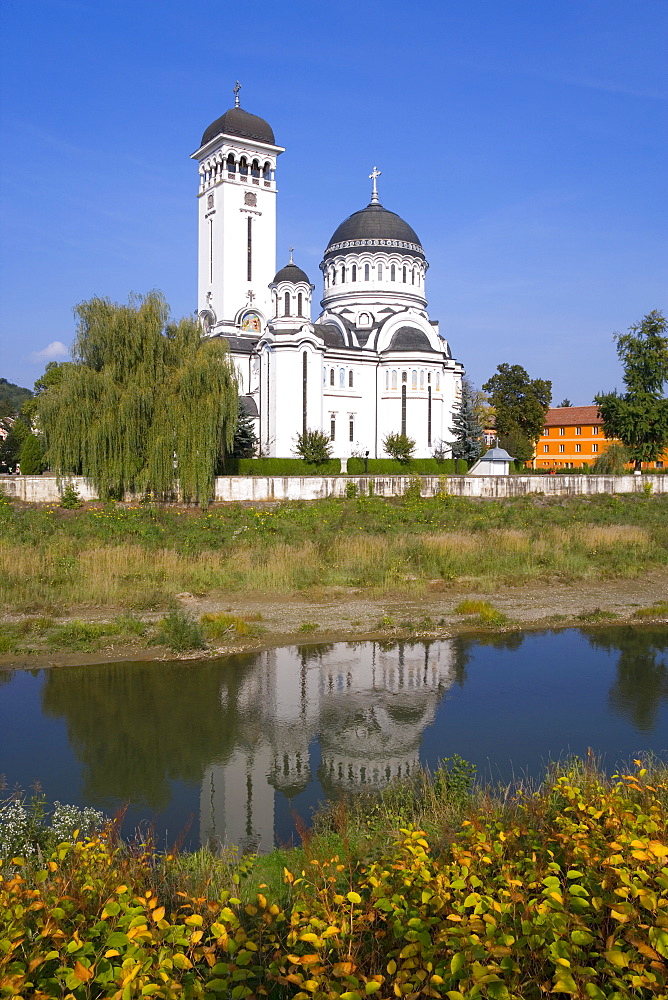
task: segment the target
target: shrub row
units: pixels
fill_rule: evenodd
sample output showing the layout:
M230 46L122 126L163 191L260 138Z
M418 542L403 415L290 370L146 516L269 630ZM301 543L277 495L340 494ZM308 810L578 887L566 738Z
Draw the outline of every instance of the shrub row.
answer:
M372 475L440 475L465 474L468 470L467 462L462 459L446 459L438 462L435 458L426 458L422 459L412 459L406 464L393 459L368 459L368 472ZM347 460L348 473L352 475L365 475L365 459L354 457Z
M321 465L312 465L299 458L260 457L262 458L238 459L230 458L226 460L225 467L221 474L225 475L262 476L286 476L335 475L340 474L341 464L339 459L332 459Z
M339 459L332 459L321 465L312 465L299 458L285 458L264 457L247 459L227 459L221 475L268 476L281 476L336 475L341 474L341 463ZM372 475L441 475L464 474L468 471L468 463L463 459L446 459L438 462L435 458L423 458L403 463L393 459L368 459L368 473ZM347 460L347 470L350 475L365 475L365 459L353 457Z

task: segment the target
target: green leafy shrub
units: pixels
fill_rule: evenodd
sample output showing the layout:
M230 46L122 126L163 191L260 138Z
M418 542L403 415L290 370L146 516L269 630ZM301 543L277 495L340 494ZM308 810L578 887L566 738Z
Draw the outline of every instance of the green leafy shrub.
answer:
M328 436L322 431L315 429L308 429L297 435L294 451L308 464L318 466L325 465L331 458L332 445Z
M356 497L358 493L358 488L356 483L352 482L347 482L345 485L345 496L350 499Z
M385 436L382 442L383 448L390 457L403 464L407 463L412 459L416 444L415 440L402 433L392 433Z
M83 503L81 495L72 482L68 481L63 488L60 501L60 506L66 509L75 509L81 507Z
M206 648L206 642L203 630L200 624L186 610L174 610L165 615L160 622L160 630L156 638L157 644L167 646L172 652L187 652L193 650Z

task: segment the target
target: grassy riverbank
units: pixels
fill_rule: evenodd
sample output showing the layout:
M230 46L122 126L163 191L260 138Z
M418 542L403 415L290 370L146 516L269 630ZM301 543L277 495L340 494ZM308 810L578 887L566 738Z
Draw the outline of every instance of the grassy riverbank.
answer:
M0 600L7 613L68 615L77 609L105 609L119 613L170 609L179 593L214 594L321 595L336 588L353 588L370 596L389 593L419 596L452 588L485 589L560 581L631 579L668 564L668 497L631 495L559 499L536 497L497 501L480 501L449 497L388 499L372 497L254 506L224 506L207 511L113 504L93 504L74 512L54 506L39 508L0 501Z
M204 850L192 855L159 855L150 847L120 845L112 833L35 847L35 828L20 860L6 859L0 891L0 995L89 998L268 996L298 1000L361 1000L365 996L508 1000L534 1000L550 992L586 998L664 997L668 988L668 769L655 761L610 779L598 772L593 761L576 761L549 776L542 788L487 789L472 787L470 767L453 758L433 775L421 774L380 794L339 804L321 815L299 849L239 861Z

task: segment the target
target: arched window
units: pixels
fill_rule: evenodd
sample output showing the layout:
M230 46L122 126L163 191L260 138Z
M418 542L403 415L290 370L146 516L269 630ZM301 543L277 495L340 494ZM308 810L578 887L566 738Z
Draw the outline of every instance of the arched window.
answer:
M264 178L267 182L271 180L271 165L268 161L264 163L263 174Z
M386 370L385 375L385 379L386 385L385 387L387 391L389 388L389 374L390 376L389 370Z
M411 282L414 286L415 282L415 277L416 275L415 268L412 269L411 280Z
M298 292L297 307L297 313L299 317L303 316L303 294Z
M412 372L411 387L414 390L418 389L417 388L418 383L417 376L417 370L413 370Z
M341 282L345 284L346 274L346 269L344 264L341 268Z
M392 264L390 270L390 279L393 283L396 279L396 268L394 264Z
M323 386L326 385L327 379L327 370L324 366L323 369Z
M392 374L392 389L397 389L397 371L393 369Z
M440 391L440 374L438 371L436 374L436 391Z
M332 280L332 285L336 285L336 268L334 267L331 272Z
M402 379L401 377L402 384L406 384L407 382L407 373L408 372L404 371L402 373Z
M356 282L357 278L357 266L353 263L351 270L351 278L352 282Z
M334 386L335 384L335 372L334 368L330 368L330 386Z
M379 263L378 266L377 277L378 275L378 280L381 281L383 277L383 267L382 263Z
M247 176L248 172L248 168L247 161L245 157L241 157L239 164L239 173L242 175Z
M345 387L345 370L344 368L340 368L339 375L339 386L341 387Z
M402 278L404 284L407 280L407 270L406 266L403 266L402 272L403 276Z
M425 380L424 382L425 375L424 370L420 370L420 389L423 390L425 386Z
M365 264L364 269L364 280L367 281L370 279L370 268L369 264Z
M290 293L286 291L284 295L284 316L290 316Z
M259 163L256 159L252 161L251 172L251 176L259 178L260 174L260 167Z
M276 295L275 300L275 316L278 317L279 313L279 302L278 295Z
M236 173L236 163L234 158L234 154L230 153L227 158L227 169L228 173Z
M354 378L353 371L351 368L349 371L348 380L348 384L351 389L353 386L353 382Z
M431 384L431 372L428 372L427 376L427 380L428 384Z

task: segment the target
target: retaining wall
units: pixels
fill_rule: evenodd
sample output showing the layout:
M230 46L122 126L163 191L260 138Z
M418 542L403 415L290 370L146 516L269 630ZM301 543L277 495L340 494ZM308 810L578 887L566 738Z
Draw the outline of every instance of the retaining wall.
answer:
M668 493L668 475L645 475L639 476L552 475L472 476L420 476L422 496L432 496L444 486L448 495L468 497L499 498L536 494L556 496L626 493L641 493L650 485L653 494ZM413 477L407 476L367 476L262 477L258 476L218 477L215 481L215 500L226 502L300 499L309 500L344 496L348 482L355 484L359 492L367 493L372 482L374 494L382 496L398 496L405 492ZM0 485L9 496L23 501L40 503L57 502L60 496L56 476L28 476L0 475ZM96 499L96 491L82 477L73 477L71 481L85 500Z

